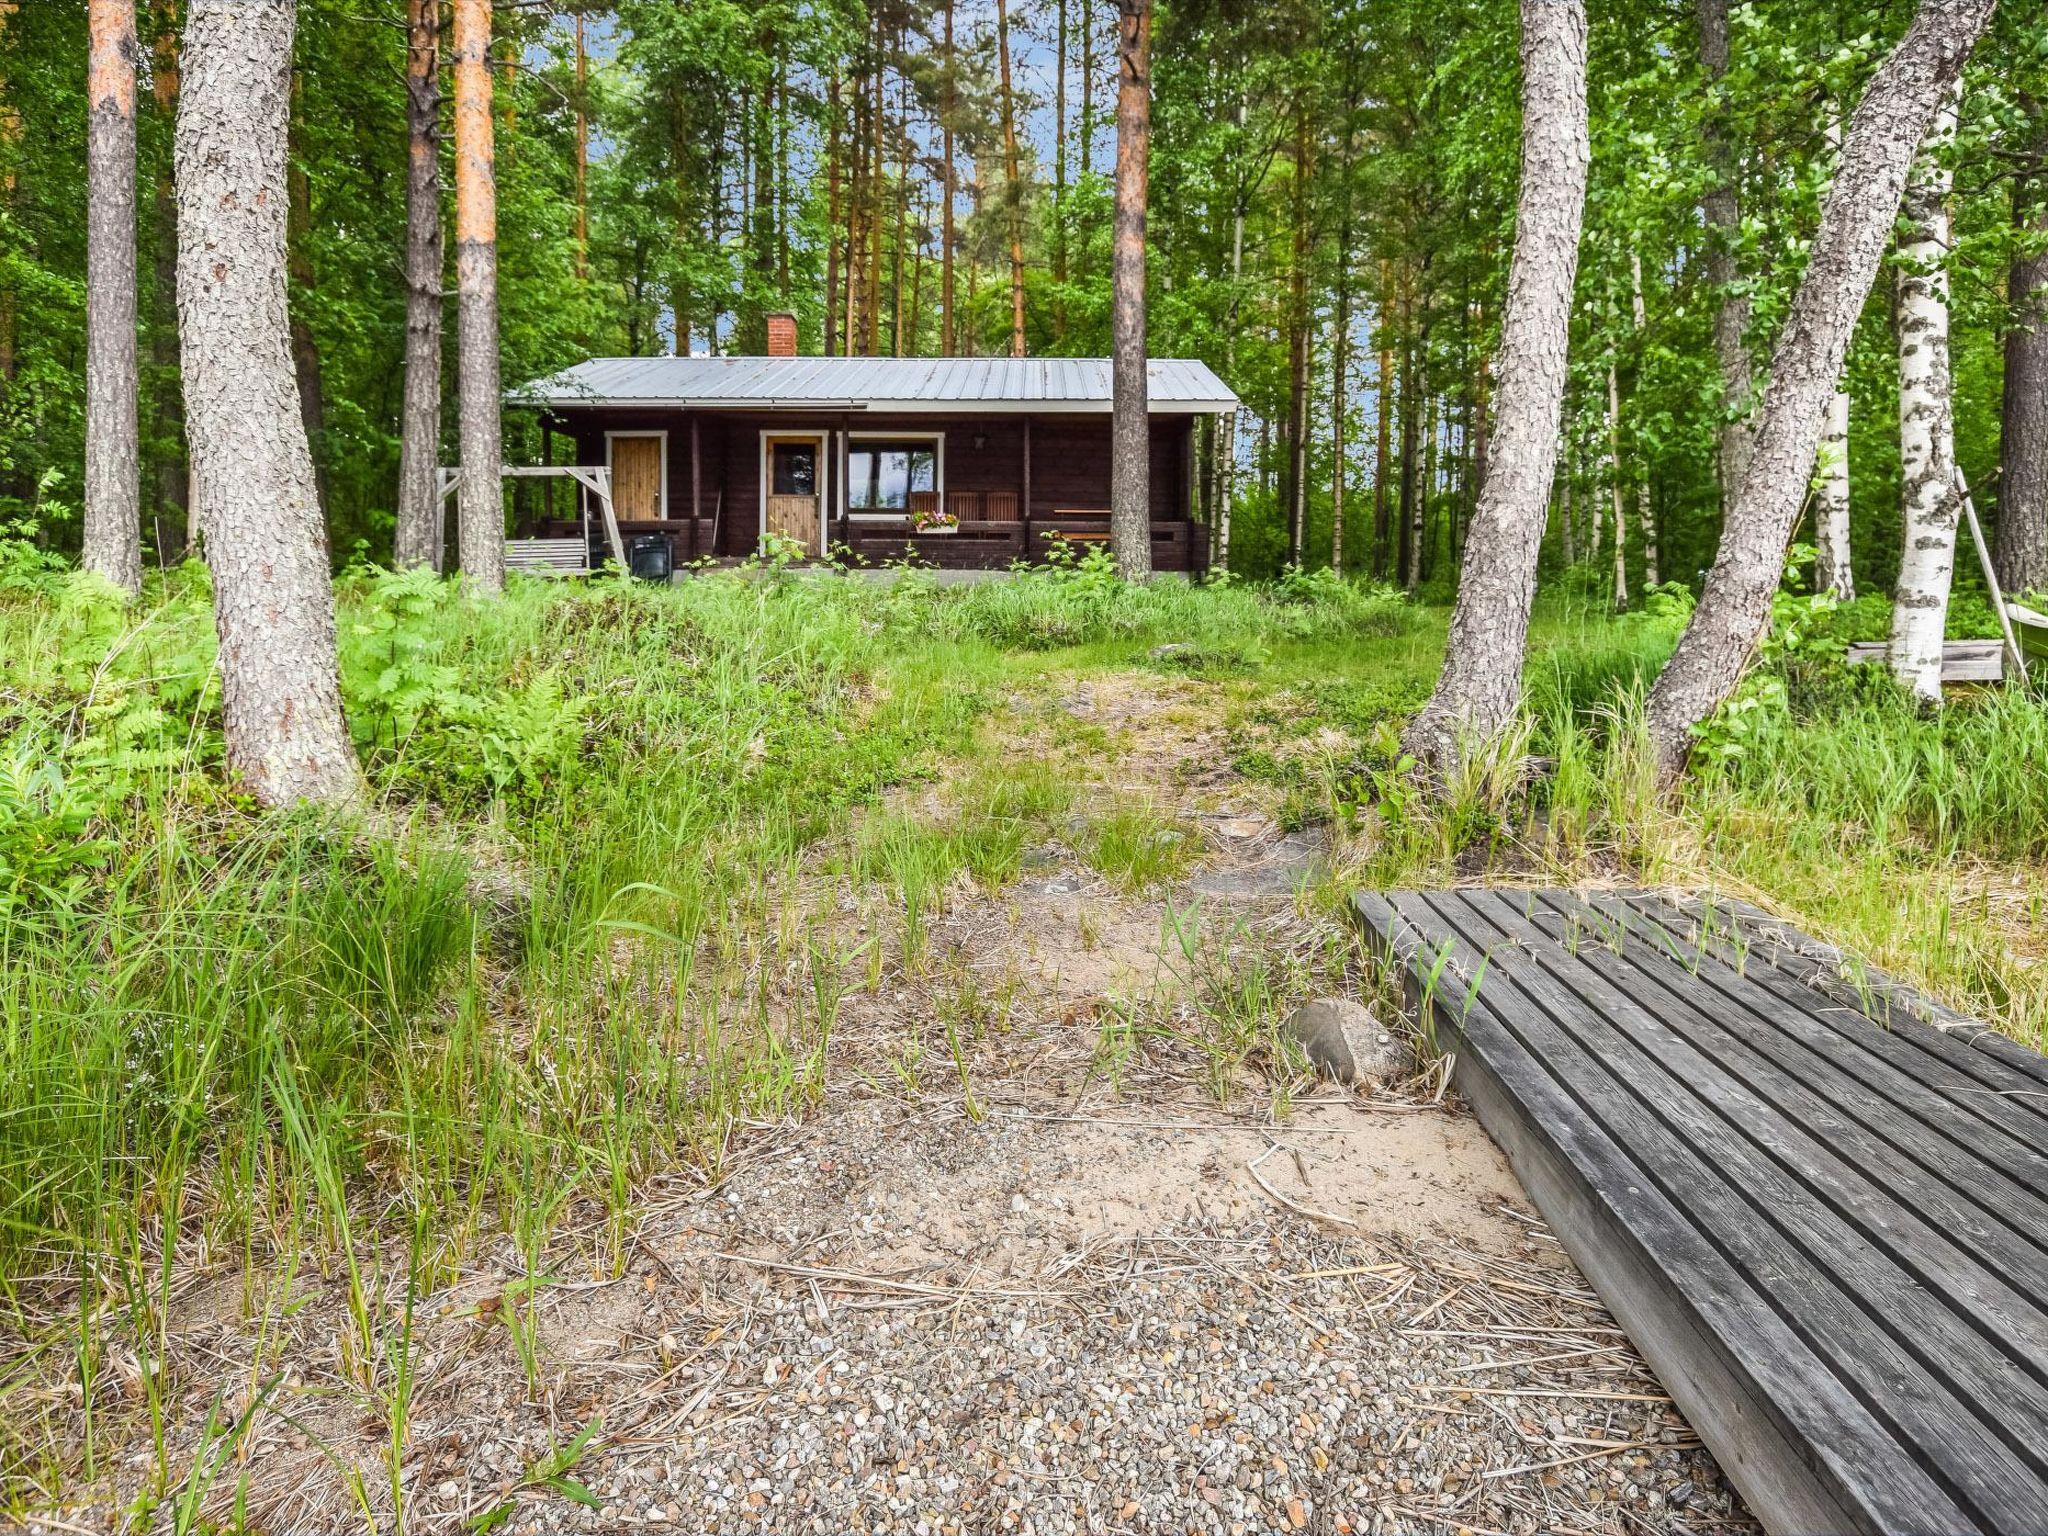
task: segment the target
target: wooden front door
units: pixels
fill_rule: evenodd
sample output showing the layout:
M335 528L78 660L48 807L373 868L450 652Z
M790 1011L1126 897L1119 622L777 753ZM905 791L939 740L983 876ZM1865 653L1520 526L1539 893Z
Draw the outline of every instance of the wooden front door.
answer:
M772 436L764 438L764 492L763 531L789 538L809 553L822 553L821 521L824 493L825 439L820 435Z
M665 516L663 476L664 437L654 434L641 435L615 435L610 438L613 504L615 515L620 521L657 520Z

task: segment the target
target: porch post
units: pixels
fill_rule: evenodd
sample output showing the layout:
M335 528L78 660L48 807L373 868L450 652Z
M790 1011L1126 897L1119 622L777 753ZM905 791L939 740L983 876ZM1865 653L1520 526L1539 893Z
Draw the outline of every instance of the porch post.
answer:
M1020 517L1027 530L1031 519L1032 493L1032 430L1033 418L1027 413L1023 418L1022 465L1022 503L1020 509Z
M690 505L690 522L687 541L690 561L695 561L699 555L699 542L698 521L701 505L701 471L700 416L693 411L690 415L691 494Z

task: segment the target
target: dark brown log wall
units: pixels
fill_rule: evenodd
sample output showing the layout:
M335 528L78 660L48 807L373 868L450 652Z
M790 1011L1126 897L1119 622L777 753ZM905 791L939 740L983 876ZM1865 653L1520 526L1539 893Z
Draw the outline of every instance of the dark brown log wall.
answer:
M752 552L759 532L760 433L822 431L944 433L946 493L1024 491L1026 422L1019 416L971 416L705 412L698 415L701 448L699 553L733 557ZM1108 417L1053 415L1030 419L1031 518L1045 518L1058 511L1108 511L1110 428ZM557 427L575 441L577 462L598 465L606 463L606 432L668 432L668 514L677 522L690 516L691 460L690 412L679 409L594 408L557 411ZM1151 424L1150 499L1154 520L1189 519L1188 453L1193 417L1159 416ZM717 549L710 548L711 525L724 491ZM834 511L837 507L839 465L835 452L830 475Z

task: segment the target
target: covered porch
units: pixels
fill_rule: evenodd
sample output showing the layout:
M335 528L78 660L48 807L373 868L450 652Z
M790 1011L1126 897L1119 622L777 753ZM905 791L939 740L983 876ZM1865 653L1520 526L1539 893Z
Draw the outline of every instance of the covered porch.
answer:
M551 408L541 417L545 458L608 468L618 531L627 543L650 534L667 539L676 565L751 557L772 533L810 557L867 567L906 562L946 569L994 569L1045 561L1058 546L1085 549L1108 541L1111 424L1095 414L809 412L595 405ZM1208 566L1208 531L1197 512L1200 416L1154 415L1149 436L1154 570L1200 575ZM545 537L575 537L587 525L546 507L521 530Z

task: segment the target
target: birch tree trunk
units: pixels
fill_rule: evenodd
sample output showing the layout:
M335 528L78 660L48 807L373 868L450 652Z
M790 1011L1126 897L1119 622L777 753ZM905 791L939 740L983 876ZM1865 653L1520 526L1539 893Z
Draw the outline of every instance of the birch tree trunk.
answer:
M1851 558L1849 445L1848 441L1851 401L1850 393L1837 389L1831 397L1823 425L1815 499L1816 556L1815 589L1844 601L1852 601L1855 595Z
M1754 386L1745 336L1750 316L1750 301L1740 288L1735 249L1741 225L1735 152L1721 117L1725 108L1717 102L1703 117L1703 140L1711 179L1700 206L1708 230L1706 276L1718 295L1712 332L1722 380L1719 467L1724 508L1732 507L1748 468L1754 439L1750 415ZM1730 64L1728 0L1698 0L1696 10L1704 74L1710 91L1720 91Z
M1996 568L2001 585L2010 593L2048 592L2048 118L2034 102L2037 126L2030 164L2015 180L2012 193L2014 226L2031 233L2042 248L2014 260L2009 270L2007 299L2011 312L2004 344L2005 375L2001 433L2001 466Z
M406 82L409 150L407 200L407 325L394 560L395 568L427 565L439 571L444 559L444 503L438 487L442 397L442 285L444 250L440 208L439 115L439 0L408 0L409 42Z
M82 565L134 597L141 590L141 566L136 191L136 78L138 51L134 0L91 0L88 11L86 415Z
M1639 451L1635 487L1639 526L1642 540L1645 589L1661 584L1661 557L1657 526L1652 505L1649 479ZM1630 254L1633 333L1638 339L1637 386L1641 380L1640 347L1647 325L1640 254L1632 249Z
M1616 366L1610 357L1607 373L1607 421L1608 431L1605 455L1614 531L1612 604L1617 613L1626 611L1629 601L1627 566L1627 516L1621 470L1619 393Z
M1946 267L1950 238L1949 197L1953 175L1945 160L1956 135L1960 96L1959 79L1943 99L1906 183L1896 279L1903 518L1901 564L1895 589L1889 659L1894 676L1923 702L1940 703L1942 656L1960 510L1955 488L1953 389L1949 342L1949 280Z
M1111 544L1118 574L1127 580L1144 580L1152 574L1149 487L1149 426L1145 248L1150 120L1152 0L1119 0L1117 131L1113 249L1113 397L1111 487Z
M1219 434L1222 445L1218 456L1216 536L1211 554L1211 568L1227 575L1229 570L1232 503L1237 464L1237 411L1231 410L1224 413Z
M178 280L183 372L197 508L212 571L227 763L266 806L354 799L360 784L340 702L333 594L290 348L286 285L287 146L295 0L190 0L175 150L180 244Z
M1725 521L1720 550L1692 620L1650 694L1649 722L1661 770L1668 780L1684 766L1695 726L1713 714L1734 689L1766 628L1784 553L1817 457L1822 421L1840 378L1849 342L1899 210L1907 173L1917 147L1992 14L1996 0L1925 0L1906 34L1875 74L1849 125L1840 171L1829 192L1805 271L1774 352L1750 467Z
M1851 545L1848 440L1851 400L1847 392L1838 388L1832 397L1823 426L1815 495L1815 589L1847 602L1855 597ZM1840 112L1830 109L1825 122L1826 140L1839 163L1841 140Z
M1404 748L1425 770L1440 773L1464 754L1488 751L1512 722L1520 706L1527 630L1558 447L1574 285L1590 155L1586 84L1587 20L1582 0L1524 0L1521 13L1523 132L1516 232L1496 378L1496 412L1486 481L1474 514L1442 673L1431 699L1404 735Z
M502 454L498 325L495 160L489 49L492 26L491 0L454 0L454 28L460 481L458 493L459 562L465 586L476 593L497 594L504 586L504 523L501 484Z

